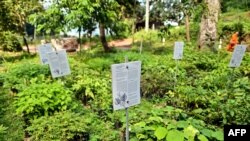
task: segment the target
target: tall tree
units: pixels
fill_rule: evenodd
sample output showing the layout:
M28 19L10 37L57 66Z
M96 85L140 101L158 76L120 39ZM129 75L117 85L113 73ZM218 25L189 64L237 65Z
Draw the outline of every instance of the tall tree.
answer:
M150 9L149 4L149 0L146 0L146 8L145 12L146 10L145 17L145 27L146 33L148 31L149 27L149 11Z
M112 31L112 25L116 23L119 19L120 7L119 7L120 5L116 2L118 1L112 0L94 0L91 2L97 2L100 4L95 6L95 10L93 11L92 15L96 22L98 23L99 27L100 40L104 49L105 52L109 52L110 50L110 48L108 46L107 39L106 41L105 29L110 28L111 28Z
M21 0L23 1L17 0L7 0L3 1L0 1L0 28L1 30L10 31L20 34L23 38L25 44L27 48L28 53L29 51L29 49L26 38L25 37L25 25L28 15L29 15L37 11L41 10L42 7L38 0Z
M198 47L201 48L205 47L206 46L210 47L212 50L217 37L217 26L218 18L220 10L220 0L205 0L206 8L207 6L206 10L204 10L201 21L200 26L200 31Z
M112 30L115 24L120 21L123 17L121 13L121 4L120 6L118 2L122 2L122 0L117 1L115 0L63 0L59 1L57 0L53 0L51 5L48 10L41 14L47 19L45 23L41 24L42 28L48 27L54 29L59 25L59 29L64 30L69 30L77 28L78 28L80 32L80 29L88 31L89 30L93 30L96 26L94 25L98 25L100 33L100 40L104 49L107 53L110 49L107 42L105 33L105 29L109 29Z

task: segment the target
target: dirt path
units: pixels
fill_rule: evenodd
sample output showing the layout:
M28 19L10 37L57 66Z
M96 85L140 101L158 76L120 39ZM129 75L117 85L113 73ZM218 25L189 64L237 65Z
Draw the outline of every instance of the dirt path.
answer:
M124 39L116 40L109 42L108 43L109 47L113 47L121 49L130 49L132 44L132 38L127 38L129 39ZM31 53L37 53L38 51L36 45L29 45L29 49ZM89 46L95 45L95 43L87 43L83 45L83 49L87 49L91 47ZM23 50L26 51L27 51L27 50L26 46L23 46Z
M132 39L130 38L127 39L115 40L108 43L108 44L110 47L114 47L123 49L127 49L131 48L132 43Z

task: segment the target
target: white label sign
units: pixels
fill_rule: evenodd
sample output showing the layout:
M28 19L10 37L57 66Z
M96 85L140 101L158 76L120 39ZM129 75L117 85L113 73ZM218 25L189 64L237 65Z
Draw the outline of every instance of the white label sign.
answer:
M246 45L237 45L235 49L234 50L232 57L230 61L229 67L239 67L241 63L246 49Z
M175 42L174 53L173 59L182 59L183 55L183 52L184 42Z
M47 54L48 53L53 51L52 46L52 45L48 43L49 44L44 44L39 46L38 49L39 54L41 62L41 63L45 65L45 64L49 64Z
M47 54L48 56L49 64L51 73L53 78L59 77L67 75L71 74L70 73L70 69L68 61L67 56L66 50L58 50L60 51L51 52Z
M118 64L114 64L111 66L112 72L112 88L113 102L113 106L114 110L124 109L125 108L139 104L140 102L141 97L140 96L140 86L141 66L141 62L139 61L136 61L132 62Z

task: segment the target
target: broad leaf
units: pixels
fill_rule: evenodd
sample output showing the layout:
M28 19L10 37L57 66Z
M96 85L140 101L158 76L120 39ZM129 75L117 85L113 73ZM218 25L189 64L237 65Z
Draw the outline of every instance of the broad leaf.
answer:
M198 139L201 141L208 141L208 140L205 136L201 134L201 135L198 136Z
M184 129L184 133L185 139L186 137L189 141L193 141L196 134L200 132L197 130L197 129L190 125L189 127L188 125L188 127Z
M155 132L154 134L157 138L159 140L163 139L166 135L167 133L167 129L163 127L158 127Z
M183 132L176 130L172 130L168 132L166 139L168 141L184 141L184 136Z

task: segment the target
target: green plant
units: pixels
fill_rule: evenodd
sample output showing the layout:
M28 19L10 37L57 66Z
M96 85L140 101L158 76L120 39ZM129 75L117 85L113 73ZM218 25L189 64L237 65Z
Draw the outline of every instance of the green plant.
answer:
M0 135L5 133L7 128L2 125L0 125Z
M25 63L18 64L9 68L6 73L3 74L2 78L4 81L4 87L10 89L12 92L17 93L20 91L22 91L26 86L30 84L30 80L33 78L35 78L42 75L47 76L50 74L49 70L47 66L42 66L38 64L30 63L25 62Z
M134 119L131 124L131 140L165 140L169 141L182 140L182 141L187 140L197 140L201 141L214 140L219 140L217 141L223 140L223 134L222 130L217 127L212 126L205 124L205 122L201 120L194 119L181 116L176 116L180 119L176 119L171 116L176 115L179 109L176 109L173 107L168 106L164 109L164 105L160 106L158 105L154 105L154 108L144 109L140 108L140 109L134 111L137 115L133 115ZM140 121L136 120L136 116L140 115ZM179 111L179 112L183 114L183 111Z
M15 102L16 110L17 114L19 114L28 119L33 119L46 115L53 115L55 111L56 112L59 111L63 111L71 108L72 99L71 96L71 92L58 83L55 82L50 84L45 83L31 84L30 86L26 87L24 91L18 93L17 98Z
M30 126L26 129L31 135L31 139L35 141L54 141L58 140L63 141L76 140L74 141L87 140L89 139L89 133L88 135L89 129L89 125L92 123L91 118L75 113L69 111L65 111L63 112L55 113L55 115L51 116L46 115L48 116L41 117L32 121Z
M31 139L35 141L58 141L56 140L65 141L75 141L88 140L92 141L97 140L114 140L118 137L116 136L118 135L116 131L111 132L112 130L110 126L109 127L110 124L105 123L101 121L92 113L88 111L84 111L84 114L75 113L70 111L65 111L57 113L56 113L52 116L46 116L38 118L39 119L32 120L31 125L31 126L27 128L27 130L31 135Z
M7 31L3 32L0 32L0 49L2 49L4 51L22 51L22 46L17 36L11 32Z
M83 74L77 76L76 79L75 83L73 84L72 89L77 99L81 100L81 102L85 105L86 105L90 104L93 109L100 111L104 110L104 109L108 110L110 109L111 101L108 99L111 99L111 83L109 77L109 75L103 72L102 75L98 72L93 70L87 69L86 68L87 71Z

